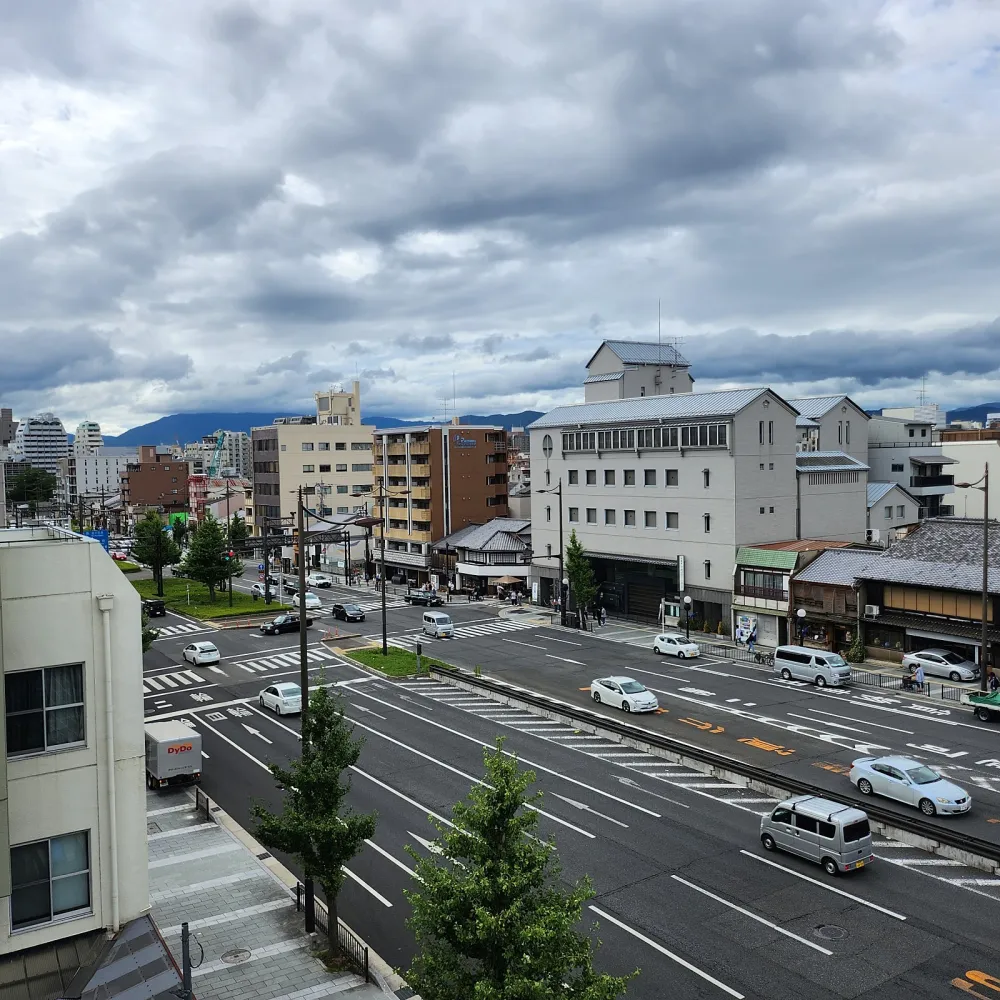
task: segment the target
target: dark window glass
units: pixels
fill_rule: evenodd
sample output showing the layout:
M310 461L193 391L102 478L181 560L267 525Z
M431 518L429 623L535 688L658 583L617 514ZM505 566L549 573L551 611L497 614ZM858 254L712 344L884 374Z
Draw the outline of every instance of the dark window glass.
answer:
M778 808L772 813L772 821L790 824L792 823L791 813L788 809Z
M834 824L823 821L819 821L818 825L820 837L827 839L832 839L835 837L836 831Z
M795 817L795 827L806 832L815 833L818 831L818 823L816 819L812 817L796 814Z
M862 839L870 835L870 829L868 820L864 819L845 826L843 832L844 842L854 842Z

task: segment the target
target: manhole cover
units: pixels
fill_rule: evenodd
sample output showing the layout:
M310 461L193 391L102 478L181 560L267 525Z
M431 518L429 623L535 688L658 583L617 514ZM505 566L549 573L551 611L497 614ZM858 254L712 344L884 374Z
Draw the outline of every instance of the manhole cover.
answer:
M847 928L835 925L820 925L816 927L814 932L817 936L827 940L839 940L845 938L848 934Z
M238 964L249 960L252 954L248 949L236 948L228 951L221 956L221 960L228 964Z
M152 835L161 832L161 829L157 823L152 821L147 821L147 835Z

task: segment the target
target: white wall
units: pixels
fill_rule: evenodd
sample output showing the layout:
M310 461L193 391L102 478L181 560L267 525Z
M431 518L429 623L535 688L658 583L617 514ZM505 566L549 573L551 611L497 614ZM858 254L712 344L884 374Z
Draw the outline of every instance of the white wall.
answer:
M6 761L10 845L86 830L90 831L92 915L9 935L9 904L0 901L0 953L18 950L111 925L110 858L106 774L105 675L102 622L96 598L107 593L115 597L111 614L115 757L121 922L148 911L140 608L138 594L99 544L81 539L57 540L35 532L35 541L5 543L15 538L32 538L30 529L0 533L0 663L4 672L77 662L85 666L86 747Z
M809 483L810 473L806 471L800 475L801 537L835 541L865 542L867 524L867 474L863 471L859 472L857 483ZM893 490L890 495L899 495L899 491ZM816 473L822 474L822 470L817 468Z
M990 517L1000 518L1000 441L947 442L940 444L942 453L955 460L955 464L947 465L943 471L947 474L953 474L956 482L975 482L983 476L985 465L989 463L991 475ZM983 494L981 490L969 488L963 489L956 486L953 494L949 497L947 502L954 505L954 515L960 517L981 518L983 514Z

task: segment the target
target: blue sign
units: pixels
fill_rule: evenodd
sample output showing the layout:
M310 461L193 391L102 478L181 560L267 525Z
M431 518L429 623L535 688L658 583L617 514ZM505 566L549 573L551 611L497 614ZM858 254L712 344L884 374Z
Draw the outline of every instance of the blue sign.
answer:
M477 442L475 439L463 437L461 434L455 434L452 438L452 443L454 447L461 448L473 448L477 446Z
M103 547L106 551L110 551L109 544L109 531L105 529L95 529L93 530L85 530L81 533L85 536L96 539Z

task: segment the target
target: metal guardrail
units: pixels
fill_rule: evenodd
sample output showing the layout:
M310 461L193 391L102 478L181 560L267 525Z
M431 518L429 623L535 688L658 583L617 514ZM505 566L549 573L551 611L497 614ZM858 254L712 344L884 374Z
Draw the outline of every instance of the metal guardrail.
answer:
M430 665L429 675L456 678L474 688L518 699L526 704L595 726L612 733L737 774L749 780L781 788L791 793L829 797L830 790L799 779L777 774L746 762L613 719L504 682L476 676L457 668L445 669ZM1000 844L932 825L873 804L860 796L838 794L838 799L862 809L874 820L952 848L1000 862Z
M338 919L338 940L341 951L358 974L363 977L366 983L370 982L369 949ZM327 908L323 900L315 898L315 917L317 928L321 930L324 936L328 934L329 916Z

